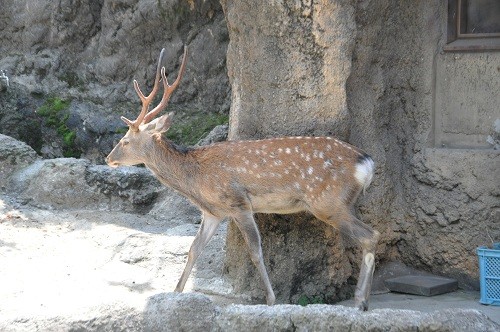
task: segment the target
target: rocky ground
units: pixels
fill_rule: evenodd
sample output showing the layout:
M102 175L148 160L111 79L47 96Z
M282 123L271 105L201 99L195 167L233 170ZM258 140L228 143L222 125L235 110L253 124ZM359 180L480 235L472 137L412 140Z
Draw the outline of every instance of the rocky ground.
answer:
M49 210L23 205L11 197L2 194L0 198L0 254L2 277L0 316L2 321L35 321L41 319L57 319L78 314L79 318L96 311L102 313L102 308L107 306L114 307L117 303L140 309L150 296L160 293L173 290L184 266L187 253L198 227L189 216L183 219L165 219L157 217L152 213L141 215L116 211L65 210ZM224 224L200 259L185 290L223 293L230 294L230 289L225 287L222 275L222 268L224 253Z
M85 160L71 158L42 160L25 144L4 135L0 135L0 315L0 331L64 331L68 330L91 331L259 331L326 330L337 329L355 331L404 331L408 330L435 331L496 331L500 327L478 310L456 309L427 312L396 309L376 309L364 314L351 307L327 305L279 305L268 307L243 294L235 294L223 274L227 222L223 223L196 265L183 294L172 293L184 266L189 247L198 229L199 212L184 199L159 185L145 168L111 168L91 164Z

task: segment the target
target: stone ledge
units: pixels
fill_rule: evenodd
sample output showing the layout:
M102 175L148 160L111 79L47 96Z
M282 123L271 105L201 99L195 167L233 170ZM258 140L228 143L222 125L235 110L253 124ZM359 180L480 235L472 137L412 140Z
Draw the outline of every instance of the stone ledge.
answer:
M96 309L93 313L84 313L79 317L55 317L38 320L26 317L7 321L0 321L0 330L10 332L40 330L52 331L67 330L92 331L124 330L131 331L272 331L328 331L332 330L349 331L484 331L498 331L500 326L478 311L469 309L450 309L426 313L411 310L379 309L367 312L360 312L356 309L337 305L312 305L305 307L294 305L278 305L271 307L263 305L230 305L226 307L218 307L206 296L194 293L179 294L175 293L162 293L149 298L143 309L128 307L121 304Z

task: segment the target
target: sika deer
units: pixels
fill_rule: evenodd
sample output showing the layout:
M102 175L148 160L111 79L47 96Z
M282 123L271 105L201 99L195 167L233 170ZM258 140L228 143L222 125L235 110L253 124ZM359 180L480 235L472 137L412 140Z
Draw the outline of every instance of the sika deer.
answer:
M164 68L160 68L163 55L163 49L160 55L154 86L150 95L145 97L134 80L134 86L143 104L141 112L135 122L121 117L130 129L107 157L107 163L112 167L144 163L162 183L173 188L191 200L202 212L202 223L189 252L187 263L175 290L181 293L196 260L222 220L227 217L232 218L242 233L248 247L252 261L256 266L265 286L268 306L274 304L275 296L263 260L260 235L253 217L253 213L276 213L283 214L308 211L316 217L357 241L364 251L355 297L356 306L362 310L367 310L375 259L374 255L379 234L356 218L352 213L353 205L361 191L365 190L371 182L374 171L374 161L358 148L331 137L287 137L248 141L230 141L197 148L182 148L161 136L170 128L172 113L153 119L166 106L170 96L181 80L185 67L187 52L186 48L178 77L172 86L168 84ZM159 105L147 113L149 105L157 92L160 80L164 86L164 95Z

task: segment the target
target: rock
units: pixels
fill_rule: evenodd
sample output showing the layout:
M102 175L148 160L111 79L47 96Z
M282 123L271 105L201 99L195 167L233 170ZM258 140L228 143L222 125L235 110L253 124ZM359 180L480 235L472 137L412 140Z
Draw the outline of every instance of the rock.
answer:
M86 0L73 4L65 0L60 4L45 0L33 4L24 0L3 2L0 17L0 39L2 43L2 54L0 58L0 67L9 73L11 88L0 95L0 132L25 141L38 151L42 150L42 142L54 142L44 133L43 120L34 113L48 95L72 101L67 126L76 133L76 148L83 152L82 156L96 163L103 163L103 157L109 153L114 142L123 134L120 116L136 117L140 109L140 101L133 87L133 79L137 79L143 91L151 89L159 53L162 48L166 49L164 61L166 72L171 80L177 73L184 45L190 50L187 66L180 88L173 94L168 107L170 111L199 110L206 112L229 112L230 90L225 65L228 34L221 6L217 0L187 2L176 0L138 0L117 2L109 0L97 2ZM29 110L21 114L19 108L20 97L13 94L12 90L20 91L28 97ZM12 103L8 109L2 108L2 98L10 99ZM62 157L57 149L48 150L49 157ZM26 121L27 115L33 115L35 119L27 126ZM4 110L10 114L2 119ZM63 144L60 138L57 144Z
M168 293L166 294L159 294L149 298L148 303L146 304L143 321L143 327L144 331L214 331L216 326L216 317L217 313L216 308L212 301L205 296L198 294L176 294Z
M10 87L9 80L9 79L5 72L6 71L1 70L0 73L1 73L0 78L0 92L8 91L6 90Z
M188 46L190 53L182 88L172 97L171 104L188 108L203 109L207 111L220 111L230 97L229 86L225 70L225 53L228 40L228 33L221 7L218 1L189 2L174 0L140 0L126 1L119 4L109 0L97 2L87 0L71 5L67 1L59 5L45 0L33 5L26 1L9 1L4 4L0 20L2 28L0 34L3 50L0 67L10 72L11 80L23 85L31 91L40 90L44 93L63 92L65 97L71 96L96 101L107 108L121 103L138 102L132 83L132 78L137 78L142 88L151 85L160 48L166 47L165 65L167 74L174 77L184 44ZM137 106L131 111L136 112Z
M18 83L11 83L9 90L4 93L0 94L0 133L22 141L26 143L39 153L43 144L43 129L41 123L41 118L34 112L41 103L39 100L30 96L26 89L20 88ZM48 139L46 141L52 141Z
M288 331L292 330L305 331L347 330L355 332L360 331L407 331L411 330L426 331L480 331L491 332L498 331L499 325L493 322L476 310L466 309L445 310L428 313L407 310L379 309L364 313L343 306L311 305L306 307L289 305L264 306L232 305L225 307L216 306L207 296L191 293L184 294L168 293L160 293L149 298L144 308L129 307L119 304L104 306L101 311L81 312L80 316L47 318L36 321L25 319L10 321L0 321L0 329L7 332L37 330L76 330L89 332L106 330L131 331L191 331L195 332L254 331Z
M148 215L158 218L169 220L170 225L185 223L199 224L201 221L201 215L200 210L196 207L187 199L170 188L164 186L164 189L158 197L157 202L149 212Z
M8 136L0 134L0 191L5 191L8 180L12 174L28 166L37 160L38 156L34 150L26 144Z
M291 330L308 331L346 330L351 331L407 331L411 330L426 331L495 331L499 326L481 313L475 310L462 309L437 311L430 314L407 310L379 309L363 313L355 309L341 306L311 305L304 307L288 305L278 305L271 307L261 305L253 306L234 305L225 308L219 316L218 323L222 331L236 330L241 331L287 331Z
M164 187L156 179L148 169L136 167L123 167L115 169L102 165L93 165L88 167L85 176L85 181L88 186L97 189L98 192L110 198L111 207L115 204L122 207L127 211L148 211L157 200Z
M11 188L19 194L20 199L40 207L60 209L92 209L121 210L131 212L148 211L152 207L163 188L148 170L132 167L113 169L106 166L90 164L89 160L69 158L62 158L58 159L40 160L12 176Z
M302 301L309 303L334 303L351 297L353 286L346 282L353 273L349 259L344 248L342 238L331 228L325 227L322 221L317 220L306 214L296 215L259 215L257 221L262 237L264 260L278 303L288 303L297 304ZM257 303L265 303L265 293L261 279L250 259L246 245L237 227L231 221L228 230L225 269L233 287L235 295L247 294Z
M199 141L196 145L199 146L208 145L214 143L223 141L227 140L228 134L228 125L218 125L204 138Z
M361 148L373 157L376 165L376 175L365 196L360 197L357 206L358 216L382 234L376 257L382 261L396 260L458 281L461 288L478 289L477 257L472 254L476 248L500 237L498 204L500 176L498 169L500 155L486 142L487 136L494 143L492 125L498 117L498 81L494 76L500 55L441 52L447 41L442 29L447 13L445 4L429 1L420 2L417 10L395 1L266 2L223 0L222 4L228 25L230 39L227 58L228 73L232 88L232 98L229 140L288 135L333 135ZM331 241L339 241L335 234L320 224L305 226L298 217L289 217L290 223L277 223L282 217L256 217L263 237L265 261L279 300L288 302L301 296L289 278L275 272L281 262L294 266L288 272L303 283L299 290L316 288L323 292L323 285L330 284L330 293L345 297L357 277L360 257L350 249L331 252L322 237L315 246L312 240L281 236L282 229L296 235L306 227L319 227L318 231L307 234L332 234ZM254 268L243 253L245 245L236 228L229 225L227 246L228 258L226 264L233 283L240 289L250 290L249 285L258 281L252 277ZM302 240L313 258L319 251L337 264L330 274L320 271L321 279L309 284L310 274L298 264L300 253L291 252L283 258L282 238L294 249L301 247ZM440 140L440 127L447 130L449 141L457 147L449 150ZM471 87L456 84L464 77L470 77ZM468 140L475 140L477 145L467 145ZM339 273L333 271L342 263Z
M316 5L309 1L305 2L234 1L224 0L222 4L226 17L230 40L227 53L228 73L232 86L232 94L230 139L243 139L285 135L335 135L343 139L347 136L348 122L345 82L350 74L352 52L355 40L355 30L356 26L353 7L350 2L324 2Z
M354 8L352 2L323 2L317 5L310 2L300 2L238 1L226 0L222 2L229 30L230 41L227 55L229 79L232 85L232 100L229 139L244 139L291 135L332 135L342 138L347 137L349 122L347 107L346 81L350 75L356 27ZM350 262L348 257L353 255L344 253L339 236L329 227L304 215L287 217L257 216L257 222L262 235L265 261L279 303L295 303L302 297L329 302L336 301L350 296L352 288L346 281L356 273L351 264L358 267L359 261ZM255 269L246 252L246 245L237 228L231 222L228 232L226 269L237 293L244 291L251 292L251 296L261 298L263 293L255 294L255 285L261 286L261 281L254 277Z

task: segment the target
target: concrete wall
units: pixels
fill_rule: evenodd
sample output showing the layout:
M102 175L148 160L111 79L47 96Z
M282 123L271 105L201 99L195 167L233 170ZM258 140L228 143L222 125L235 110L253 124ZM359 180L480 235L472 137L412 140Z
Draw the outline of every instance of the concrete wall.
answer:
M435 78L434 129L433 146L440 148L492 148L485 139L494 132L494 121L500 118L500 52L482 52L466 53L462 52L444 53L440 52L436 57L434 74Z
M377 165L376 176L366 195L359 200L358 211L363 219L383 234L378 250L378 261L402 260L407 264L439 274L458 278L463 288L477 287L478 273L476 247L500 240L500 153L485 142L486 137L493 129L493 122L499 117L498 68L500 53L486 52L460 54L442 52L446 40L447 2L423 1L332 1L291 5L281 1L222 1L229 30L228 71L232 88L231 139L294 134L332 134L361 147L373 156ZM357 273L357 252L325 244L342 240L320 223L305 223L305 216L284 217L257 217L263 235L264 251L272 282L278 290L278 301L294 301L301 296L320 297L330 301L346 296ZM229 227L227 273L234 279L237 291L247 291L256 296L263 295L254 289L260 284L247 257L241 250L244 245L237 231ZM279 235L286 228L288 234L303 233L304 227L319 228L315 239ZM299 250L311 252L307 259L297 254ZM305 87L310 94L296 93ZM278 272L284 264L288 270ZM293 248L286 253L285 246Z

